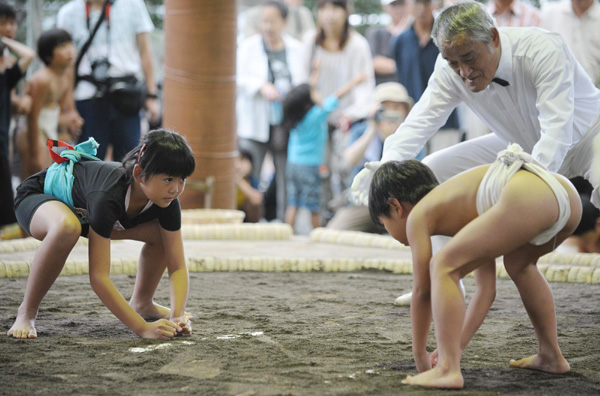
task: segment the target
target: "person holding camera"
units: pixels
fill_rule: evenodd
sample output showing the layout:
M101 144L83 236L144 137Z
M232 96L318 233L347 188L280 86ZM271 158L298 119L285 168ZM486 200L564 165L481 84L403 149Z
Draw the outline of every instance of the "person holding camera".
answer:
M349 142L343 153L343 159L346 166L353 169L350 173L351 179L361 170L366 162L380 160L383 149L383 143L387 137L392 135L408 114L413 104L413 100L403 85L395 82L386 82L376 86L372 108L366 124L366 128L351 128ZM368 207L363 205L354 205L348 202L345 206L338 208L333 217L327 225L327 229L348 230L368 232L377 232L381 231L373 224L369 214Z
M75 75L74 104L84 121L79 141L84 141L93 136L99 144L98 157L104 160L109 144L113 147L113 160L118 161L139 143L141 131L141 110L146 109L150 115L150 123L159 119L159 106L152 59L152 51L150 35L154 27L143 0L72 0L60 8L57 18L57 27L65 29L72 35L78 54L75 66Z

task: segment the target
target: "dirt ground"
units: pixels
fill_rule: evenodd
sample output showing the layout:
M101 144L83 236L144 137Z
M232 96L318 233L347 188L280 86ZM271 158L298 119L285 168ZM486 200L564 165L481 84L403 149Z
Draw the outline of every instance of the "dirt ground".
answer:
M155 395L170 394L203 395L439 395L594 395L600 394L600 285L553 283L561 347L572 368L570 374L556 375L508 368L508 360L536 353L535 337L514 285L507 279L498 279L498 296L487 319L463 356L464 391L429 390L400 384L405 375L416 373L411 353L409 309L392 305L395 296L411 287L411 277L376 271L351 273L262 273L248 272L192 273L188 310L195 315L193 336L166 342L139 339L105 308L90 288L87 276L60 276L42 304L37 323L39 339L22 341L0 336L0 395ZM11 326L22 297L26 279L0 279L0 328L4 333ZM113 281L126 297L130 296L134 279L132 275L113 275ZM168 283L164 279L159 287L158 302L168 303ZM466 278L467 294L473 294L474 280Z

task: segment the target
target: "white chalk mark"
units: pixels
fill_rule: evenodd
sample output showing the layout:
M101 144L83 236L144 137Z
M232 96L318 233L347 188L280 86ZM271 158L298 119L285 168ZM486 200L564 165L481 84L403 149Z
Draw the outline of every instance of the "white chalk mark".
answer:
M162 344L152 345L145 347L134 347L129 349L129 352L136 353L143 353L152 351L160 349L164 349L172 347L172 346L181 344L184 345L193 345L196 343L192 341L181 341L183 342L175 343L164 343Z

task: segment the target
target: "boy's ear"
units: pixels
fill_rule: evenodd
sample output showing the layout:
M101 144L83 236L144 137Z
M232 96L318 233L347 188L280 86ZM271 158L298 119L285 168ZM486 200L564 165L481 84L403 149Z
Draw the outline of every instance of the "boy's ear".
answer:
M388 201L392 211L396 211L400 214L403 210L403 208L400 202L395 198L389 198Z

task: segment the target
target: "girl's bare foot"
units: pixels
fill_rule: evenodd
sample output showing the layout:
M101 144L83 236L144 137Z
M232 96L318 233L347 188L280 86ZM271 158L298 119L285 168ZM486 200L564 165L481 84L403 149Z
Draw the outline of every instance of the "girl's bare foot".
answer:
M143 318L148 321L155 321L161 319L170 319L171 315L171 311L170 308L154 303L144 305L142 304L137 304L132 299L129 303L132 308ZM192 317L191 313L185 311L184 315L189 319L193 318Z
M18 314L15 322L6 334L15 338L22 339L30 339L37 338L37 332L35 328L35 318L31 319L25 317Z
M536 354L531 356L517 360L510 360L510 366L517 368L531 369L555 374L559 374L567 372L570 370L570 364L561 356L550 359L545 359Z
M464 385L464 380L460 371L449 371L443 372L439 365L434 368L415 376L408 376L402 383L410 385L418 385L424 387L462 389Z

